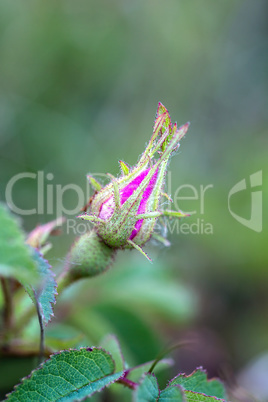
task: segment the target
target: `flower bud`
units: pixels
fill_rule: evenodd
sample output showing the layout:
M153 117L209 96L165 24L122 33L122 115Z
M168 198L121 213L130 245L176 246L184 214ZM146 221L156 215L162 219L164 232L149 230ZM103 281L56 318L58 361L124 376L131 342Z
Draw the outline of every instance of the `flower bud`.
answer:
M90 202L90 207L89 214L84 214L80 216L83 219L91 221L94 225L94 229L98 235L106 245L113 249L124 248L135 248L145 254L141 247L148 241L153 234L154 228L158 217L162 215L179 217L186 216L181 212L162 210L159 205L163 194L164 180L168 162L172 152L178 149L180 139L186 134L189 124L188 123L178 128L176 124L172 125L168 110L159 102L152 136L146 148L136 166L130 169L124 162L120 161L122 171L122 175L118 178L112 178L111 182L103 188L89 175L89 179L96 191Z

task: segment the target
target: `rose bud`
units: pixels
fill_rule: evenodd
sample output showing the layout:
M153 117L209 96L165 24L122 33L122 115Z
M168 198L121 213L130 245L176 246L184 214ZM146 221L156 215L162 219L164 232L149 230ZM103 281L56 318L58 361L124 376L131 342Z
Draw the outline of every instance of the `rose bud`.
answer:
M189 122L178 128L176 124L172 125L168 110L159 102L152 136L137 165L130 169L124 162L120 161L122 175L118 178L112 178L110 183L103 188L92 176L88 176L91 184L96 191L89 204L89 213L78 216L83 219L91 221L94 226L94 230L104 244L113 249L135 248L148 258L149 258L141 247L152 237L157 220L161 216L171 216L180 218L186 215L179 211L162 210L160 206L160 200L163 195L163 189L168 162L171 154L179 148L179 142L188 130Z

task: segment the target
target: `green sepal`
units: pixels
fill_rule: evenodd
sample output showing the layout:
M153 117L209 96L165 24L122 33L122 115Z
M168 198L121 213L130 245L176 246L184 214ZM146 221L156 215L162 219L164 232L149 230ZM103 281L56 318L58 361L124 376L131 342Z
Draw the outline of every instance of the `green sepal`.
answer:
M119 162L122 174L124 175L128 175L130 171L130 167L124 162L121 160L119 160Z
M134 248L142 254L148 261L152 263L152 260L142 248L138 245L133 242L134 241L128 240L128 242L127 240L128 244Z
M80 218L84 220L90 221L94 223L95 222L101 223L105 223L105 221L104 220L93 215L92 215L85 213L84 214L78 215L77 218Z
M87 178L89 181L89 182L95 191L97 191L97 192L101 190L102 189L102 185L91 175L89 174L88 173Z
M179 218L188 217L191 215L187 213L182 213L184 212L180 211L164 210L162 214L165 216L174 217Z
M164 237L155 232L152 234L152 238L153 238L165 246L168 247L172 244Z

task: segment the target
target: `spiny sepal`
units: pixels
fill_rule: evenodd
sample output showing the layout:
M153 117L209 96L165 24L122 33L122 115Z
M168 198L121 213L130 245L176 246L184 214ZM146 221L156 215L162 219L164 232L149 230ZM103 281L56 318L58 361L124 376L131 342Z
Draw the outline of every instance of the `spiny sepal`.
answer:
M159 234L155 232L152 234L152 238L154 239L166 247L168 247L172 244L163 236L162 236Z
M99 218L93 215L92 215L85 213L84 214L78 215L77 218L82 218L80 219L85 220L95 223L100 223L104 224L105 222L105 220Z
M128 244L132 247L134 248L142 254L148 261L152 263L152 260L144 250L139 246L130 240L128 240Z
M102 188L102 186L92 175L88 174L87 177L88 180L93 189L97 192L101 190Z
M164 210L162 213L162 215L170 217L181 218L188 217L191 215L187 213L182 213L184 212L180 211Z
M127 175L130 173L130 168L124 161L120 160L119 161L120 166L122 174L122 175L126 176Z

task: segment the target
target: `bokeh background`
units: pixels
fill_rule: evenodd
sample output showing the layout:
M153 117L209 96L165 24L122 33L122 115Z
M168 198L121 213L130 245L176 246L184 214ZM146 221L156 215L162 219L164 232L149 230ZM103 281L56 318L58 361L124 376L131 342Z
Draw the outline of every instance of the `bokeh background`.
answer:
M267 71L268 5L266 0L226 0L221 2L209 0L125 1L20 1L0 0L0 200L6 201L5 188L13 176L22 172L44 172L44 197L48 192L48 184L54 196L54 210L21 217L25 231L56 217L56 188L74 183L87 193L86 173L119 173L118 159L135 164L150 136L157 105L160 100L168 109L173 120L181 124L190 121L191 125L178 154L171 159L168 191L172 197L180 186L190 184L197 189L198 199L180 200L180 209L197 212L185 221L190 225L198 222L190 234L173 232L168 234L172 244L168 249L152 244L146 249L155 262L151 265L134 251L121 252L111 270L103 276L75 285L60 298L55 311L55 318L47 329L47 343L52 349L87 344L96 345L106 332L117 334L130 365L153 359L168 345L178 342L187 343L172 354L176 364L162 381L179 371L189 373L197 366L203 365L211 376L218 375L232 386L240 400L245 400L243 387L262 400L268 400L268 310L267 155ZM263 231L257 232L236 221L228 209L228 193L237 182L246 179L247 188L231 198L231 211L249 220L251 212L251 195L249 175L262 170L263 185L257 188L263 195ZM26 179L15 183L12 199L20 209L35 208L37 203L37 180ZM46 256L58 273L75 235L65 224L62 235L53 239L53 248ZM4 389L9 390L21 375L29 374L29 361L0 363L5 372ZM80 202L75 191L65 190L63 197L63 208L71 210ZM25 336L38 337L38 330L34 321ZM211 185L205 194L203 208L200 202L200 187ZM192 190L184 188L179 195L193 196ZM210 225L213 233L207 235L201 228ZM106 400L118 400L110 394ZM75 218L75 212L67 217Z

